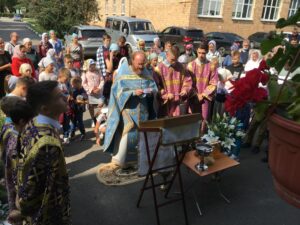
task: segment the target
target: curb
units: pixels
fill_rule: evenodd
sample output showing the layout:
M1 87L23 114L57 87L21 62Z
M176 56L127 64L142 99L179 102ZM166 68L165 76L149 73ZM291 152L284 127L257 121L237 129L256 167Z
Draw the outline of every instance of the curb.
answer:
M30 30L36 34L36 35L40 37L43 35L41 34L34 29L30 23L26 22L25 21L26 25L26 28Z

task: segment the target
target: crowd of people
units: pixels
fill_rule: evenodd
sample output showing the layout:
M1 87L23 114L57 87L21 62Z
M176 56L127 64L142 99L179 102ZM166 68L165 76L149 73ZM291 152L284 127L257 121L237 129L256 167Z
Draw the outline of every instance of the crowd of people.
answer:
M237 42L232 43L230 54L224 57L217 51L217 46L214 40L201 44L195 49L192 43L185 44L185 52L181 54L177 46L167 41L162 47L159 38L154 38L152 49L146 49L144 40L138 40L138 51L131 53L126 45L126 38L122 36L114 44L108 34L103 35L103 43L98 49L94 59L84 60L84 52L76 34L72 34L72 43L65 48L52 29L49 33L44 33L38 46L34 48L30 39L25 37L19 44L19 35L15 32L11 33L9 42L5 43L0 36L0 85L1 109L6 117L0 136L1 146L1 156L5 163L5 179L8 192L10 213L8 218L11 224L70 224L70 215L69 184L62 144L69 144L76 136L76 130L80 131L80 141L86 140L83 113L88 109L95 130L96 144L103 144L103 149L112 155L112 161L100 167L100 171L109 171L118 168L127 168L137 163L138 126L139 121L183 115L189 113L201 113L203 120L200 130L203 135L206 131L206 124L216 113L223 114L225 100L230 91L230 82L240 79L244 73L258 67L264 59L259 50L251 49L249 40L244 40L241 47ZM235 114L243 124L243 130L248 131L252 105L248 104ZM260 137L254 145L253 152L257 153L262 140Z

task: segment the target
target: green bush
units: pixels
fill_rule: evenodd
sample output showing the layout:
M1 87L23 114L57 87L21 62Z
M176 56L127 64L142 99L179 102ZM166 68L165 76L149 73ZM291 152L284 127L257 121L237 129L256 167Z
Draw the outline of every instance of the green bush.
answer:
M0 17L8 17L12 18L14 15L14 13L0 13Z

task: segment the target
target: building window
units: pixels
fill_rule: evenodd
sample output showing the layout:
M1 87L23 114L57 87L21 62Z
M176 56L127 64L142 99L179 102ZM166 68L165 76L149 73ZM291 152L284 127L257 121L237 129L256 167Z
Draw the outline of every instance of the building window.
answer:
M117 8L116 4L116 0L113 0L113 15L116 15L116 6Z
M234 4L233 9L234 9L232 17L235 19L251 19L252 16L253 0L234 0Z
M125 0L122 0L121 7L121 15L124 16L125 14L125 8L126 10L125 5Z
M105 14L108 15L108 0L106 0L105 3Z
M294 15L300 6L300 0L291 0L290 6L289 8L289 12L288 16L290 17L290 16Z
M264 0L263 10L261 19L265 21L277 21L280 7L280 0Z
M198 11L198 16L203 17L221 17L221 12L223 0L199 0Z

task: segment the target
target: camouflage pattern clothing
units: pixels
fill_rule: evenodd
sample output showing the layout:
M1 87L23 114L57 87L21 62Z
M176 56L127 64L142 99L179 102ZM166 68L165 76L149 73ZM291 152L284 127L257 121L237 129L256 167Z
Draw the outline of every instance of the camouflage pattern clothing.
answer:
M57 130L53 124L53 119L40 115L27 124L20 138L20 146L18 168L18 190L20 209L21 213L24 218L23 224L30 225L71 225L70 218L69 182L64 155ZM43 120L39 120L39 117L43 117Z

